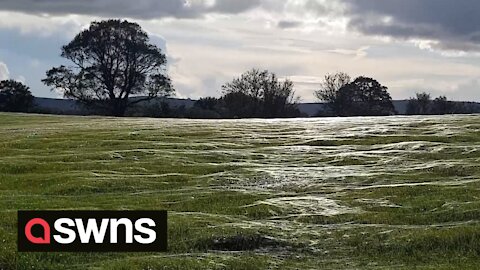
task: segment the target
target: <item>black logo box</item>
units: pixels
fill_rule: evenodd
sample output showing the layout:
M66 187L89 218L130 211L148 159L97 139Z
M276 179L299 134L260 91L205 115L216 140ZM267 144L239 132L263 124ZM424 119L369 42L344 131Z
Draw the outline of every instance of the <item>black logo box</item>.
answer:
M21 252L167 252L167 211L18 211L18 251ZM101 219L114 219L127 218L134 224L136 220L143 218L151 218L157 226L149 228L156 232L156 241L151 244L140 244L135 242L131 244L125 244L125 231L124 226L118 226L118 244L110 244L110 233L109 229L105 235L104 244L97 244L93 242L93 237L90 238L91 242L87 244L81 244L78 234L75 240L72 244L58 244L53 241L53 235L56 234L54 227L54 222L61 218L77 219L81 218L85 225L88 219L98 219L97 224L101 225ZM51 244L34 244L29 241L25 234L25 228L28 222L36 218L44 219L50 226L51 230ZM36 237L43 236L43 229L33 227L33 233L37 233ZM76 231L76 227L72 229Z

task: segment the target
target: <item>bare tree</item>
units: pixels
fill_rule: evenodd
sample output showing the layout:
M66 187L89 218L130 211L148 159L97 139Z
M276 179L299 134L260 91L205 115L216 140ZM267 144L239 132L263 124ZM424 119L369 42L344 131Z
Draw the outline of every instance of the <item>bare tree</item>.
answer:
M329 115L339 115L339 110L338 97L340 89L347 85L351 82L351 78L348 74L341 72L333 74L327 74L324 78L323 82L320 84L320 88L314 93L317 98L321 101L326 103L327 105L326 109L322 109L319 113Z
M331 104L335 102L338 92L340 89L351 82L351 78L348 74L341 72L333 74L327 74L324 79L320 86L320 89L315 92L315 96L320 100Z
M422 115L431 114L431 108L432 102L431 95L425 92L421 92L423 93L417 93L415 98L411 98L408 103L407 106L407 114L414 115Z
M279 117L297 116L299 113L296 107L296 100L293 87L293 82L289 80L280 81L276 74L266 70L262 71L256 69L252 69L222 87L224 95L222 99L226 103L226 107L237 117L264 117L268 118Z

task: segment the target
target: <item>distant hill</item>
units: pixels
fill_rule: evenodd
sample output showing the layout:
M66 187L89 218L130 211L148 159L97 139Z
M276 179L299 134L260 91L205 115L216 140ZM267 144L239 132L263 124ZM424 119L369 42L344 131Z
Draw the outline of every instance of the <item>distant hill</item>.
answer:
M60 114L75 115L80 115L89 114L88 110L83 107L80 103L74 100L68 99L39 98L35 96L34 100L34 104L36 111L48 113ZM166 100L170 107L178 107L185 106L185 108L190 108L194 106L195 100L188 99L184 99L168 98ZM154 101L150 101L149 104L156 102ZM158 101L161 99L157 99L157 103Z
M35 98L34 103L36 107L36 111L48 113L75 115L85 115L90 114L77 101L68 99L37 98ZM325 103L301 103L297 105L301 112L311 117L318 115L319 111L325 109ZM184 106L187 109L193 107L196 100L186 99L169 98L165 100L172 108ZM395 100L393 103L396 110L399 114L405 114L408 102L408 100ZM470 102L461 102L467 105L473 107L476 111L480 112L480 103ZM158 98L156 102L160 102ZM149 103L153 103L156 101L152 101Z
M326 109L326 104L324 103L299 103L298 106L299 110L303 113L311 117L316 116L317 116L320 111ZM401 101L393 101L396 111L400 114L405 114L408 101L404 100L399 100Z

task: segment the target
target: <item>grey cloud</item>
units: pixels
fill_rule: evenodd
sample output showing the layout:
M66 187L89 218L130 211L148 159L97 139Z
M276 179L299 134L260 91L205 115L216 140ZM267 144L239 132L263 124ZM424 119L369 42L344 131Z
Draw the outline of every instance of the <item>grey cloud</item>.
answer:
M368 35L374 35L391 37L399 39L420 39L438 41L431 46L436 49L470 51L480 51L480 17L477 13L480 9L480 1L474 0L329 0L280 1L274 0L126 0L0 0L0 10L14 11L35 14L54 14L58 15L71 14L93 15L104 17L129 17L139 19L149 19L169 17L180 18L197 18L210 13L237 14L256 8L260 8L267 12L283 14L291 9L321 17L321 16L344 15L349 19L348 29ZM297 19L279 17L277 27L282 28L294 28L302 25L302 18L300 14ZM346 8L342 11L337 10L338 4L344 4Z
M208 13L240 13L260 5L260 0L248 0L244 1L224 0L216 0L212 6L208 1L202 0L137 0L133 1L129 0L64 0L60 1L54 0L0 0L0 10L21 12L35 14L53 14L57 15L72 14L90 15L112 17L130 17L140 19L150 19L167 17L186 18L191 18L200 17Z
M286 20L282 20L277 23L277 27L283 29L295 28L300 27L303 23L299 21L292 21Z
M451 50L467 50L465 51L477 50L480 43L480 16L477 15L480 8L480 1L472 0L384 0L380 1L376 0L341 0L348 5L346 14L350 19L349 28L368 35L377 35L405 39L410 39L414 38L438 41L437 48Z
M259 6L262 4L260 0L240 0L242 1L236 0L217 0L212 8L210 8L210 11L224 13L240 13L251 9Z
M332 11L330 7L325 4L327 3L314 0L306 0L304 4L305 9L308 11L312 11L320 15L322 15L328 13Z
M365 34L372 35L389 36L397 38L435 38L443 35L442 30L428 25L414 25L404 24L392 22L378 22L378 18L352 17L349 23L349 27L361 32Z

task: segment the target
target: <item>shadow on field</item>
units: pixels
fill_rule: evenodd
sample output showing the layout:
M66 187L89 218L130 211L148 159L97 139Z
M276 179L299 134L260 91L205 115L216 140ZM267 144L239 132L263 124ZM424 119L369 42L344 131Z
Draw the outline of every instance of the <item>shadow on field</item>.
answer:
M238 235L228 236L214 237L198 242L197 245L208 250L223 251L242 251L265 250L283 250L291 248L291 247L287 242L276 240L272 238L266 237L259 234L236 234Z

